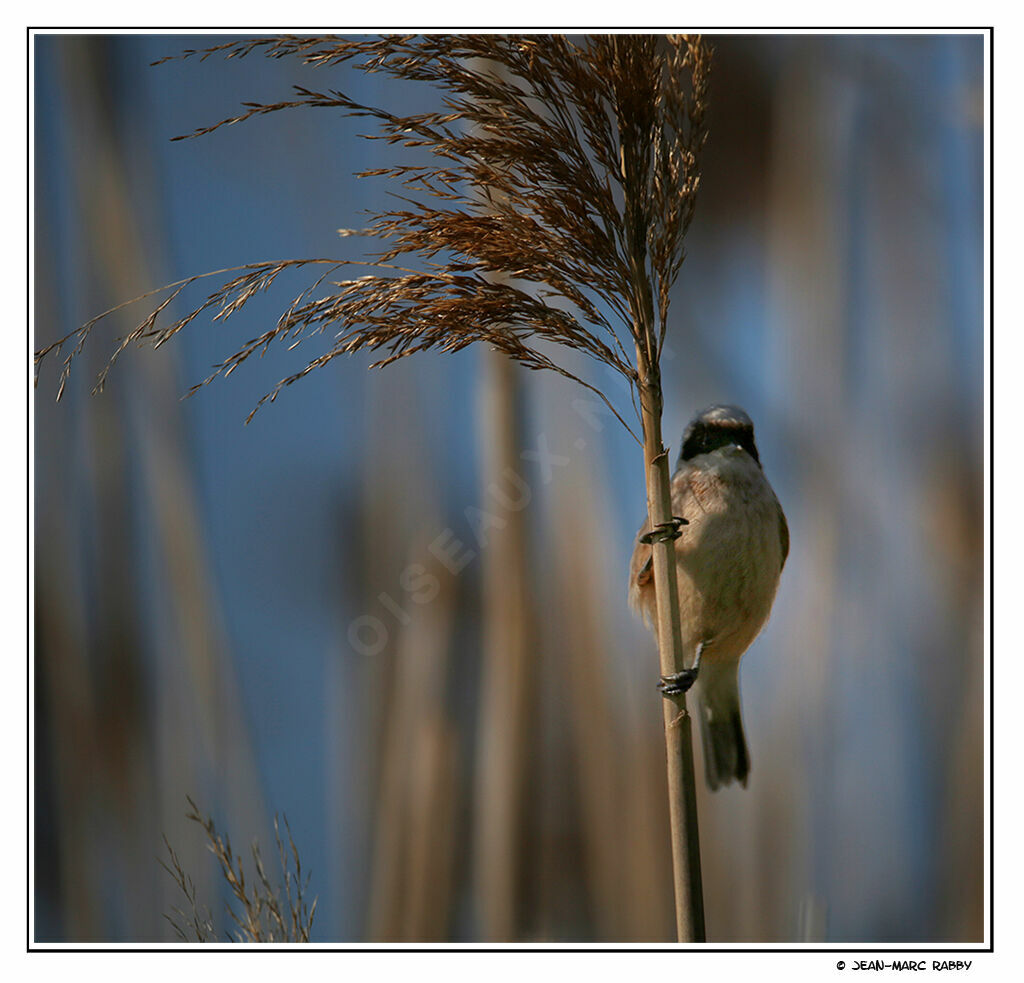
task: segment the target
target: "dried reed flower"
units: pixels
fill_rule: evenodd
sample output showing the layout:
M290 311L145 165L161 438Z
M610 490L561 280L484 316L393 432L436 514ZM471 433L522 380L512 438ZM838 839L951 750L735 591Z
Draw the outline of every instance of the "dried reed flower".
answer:
M396 164L364 172L362 176L385 176L400 184L402 208L376 213L362 234L381 243L369 259L305 259L253 264L187 278L163 288L168 295L134 330L122 337L95 388L101 389L110 366L131 343L162 345L204 311L216 309L214 320L225 320L292 268L326 267L268 329L222 361L192 392L278 341L292 345L332 328L329 347L259 400L272 402L283 388L341 355L366 349L381 353L375 367L424 350L456 351L482 341L531 369L550 369L588 388L636 435L602 391L569 371L549 354L548 343L574 350L616 371L627 381L641 425L656 594L659 655L664 676L683 669L672 530L667 455L661 437L660 357L667 327L670 290L684 257L683 239L693 216L705 129L710 50L699 36L595 35L575 41L563 36L407 36L372 38L256 38L183 53L194 55L297 57L308 65L332 68L350 63L359 70L434 85L442 95L442 109L404 116L356 102L340 91L297 88L289 101L244 104L244 112L191 133L194 137L267 113L303 107L335 109L345 116L374 119L379 129L371 138L424 155L428 163ZM664 702L678 937L703 941L704 924L690 726L683 697ZM203 277L236 273L183 318L161 328L156 322L181 291ZM97 318L37 353L35 362L66 350L57 397ZM331 281L333 274L362 268L372 272Z
M258 843L254 839L251 848L256 883L247 883L242 858L233 853L229 839L219 834L212 819L202 815L192 798L186 796L190 809L186 817L201 826L206 834L209 849L219 862L222 874L238 907L227 904L226 911L238 929L236 934L226 933L229 941L250 943L308 942L317 904L316 898L310 907L305 900L310 876L303 880L300 858L286 817L284 821L289 850L284 847L277 816L274 820L274 831L283 884L274 886L267 875ZM182 941L217 942L217 934L209 908L198 903L194 882L184 871L176 854L165 836L164 841L171 865L159 860L181 890L189 904L189 913L177 907L171 909L175 917L165 915Z
M131 303L167 292L157 307L118 343L94 390L102 390L110 365L133 343L159 347L208 309L224 321L286 272L307 266L325 268L287 307L274 325L222 361L192 392L278 341L296 345L308 333L334 332L330 345L298 372L284 379L256 405L274 400L282 388L341 355L366 349L382 353L373 368L428 348L454 352L481 340L531 369L550 369L591 389L632 430L603 393L562 366L538 342L566 346L616 370L629 382L636 406L637 382L660 353L667 325L670 289L683 259L682 240L693 214L699 179L697 160L703 144L709 49L699 37L595 35L575 41L563 36L431 35L348 39L333 36L260 38L223 44L180 56L297 57L308 65L332 68L351 62L359 70L435 85L442 94L442 109L407 117L357 103L338 90L314 91L296 86L293 99L267 104L245 103L243 112L193 132L196 137L259 115L302 107L338 109L345 116L372 118L380 128L371 138L430 154L430 162L375 168L359 176L388 176L403 185L402 208L375 214L361 234L382 243L369 259L298 259L251 264L188 277L113 308L36 353L36 366L49 354L65 354L57 393L62 395L72 363L97 321ZM200 279L235 273L188 314L162 327L156 322L183 290ZM332 281L333 274L359 268L374 272ZM632 358L622 342L628 336L637 355Z

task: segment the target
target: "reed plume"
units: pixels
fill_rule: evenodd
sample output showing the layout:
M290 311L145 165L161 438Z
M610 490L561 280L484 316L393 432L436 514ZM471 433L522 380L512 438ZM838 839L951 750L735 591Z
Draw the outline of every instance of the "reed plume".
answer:
M684 257L683 240L694 213L705 127L711 49L699 36L626 36L397 35L378 38L296 37L255 38L185 52L179 57L293 57L328 70L343 66L435 87L443 97L437 110L407 116L361 104L338 90L296 87L291 98L274 103L244 103L241 112L186 135L199 136L267 113L302 108L328 109L376 123L372 138L413 157L360 174L390 179L400 187L395 209L373 213L365 229L338 231L377 241L380 248L361 259L315 258L263 262L192 276L142 296L164 298L134 329L120 339L95 388L101 390L109 367L131 345L161 346L206 311L225 321L286 274L309 266L317 275L286 307L275 324L226 357L190 393L276 344L294 345L331 330L330 341L299 371L284 378L253 408L274 400L285 387L342 355L367 350L377 355L373 368L431 348L452 353L480 341L531 369L555 371L594 392L643 446L650 525L661 538L653 544L661 672L666 675L683 669L675 585L667 460L660 433L662 402L659 362L668 324L670 290ZM689 719L681 698L665 704L679 939L704 939ZM614 370L627 381L642 440L606 394L555 358L560 345ZM64 355L57 397L93 327L109 311L36 353L37 368L46 355ZM196 281L217 276L229 277L186 316L162 325L167 306Z
M117 306L35 353L37 366L48 355L65 353L59 389L95 324L115 310L163 293L163 299L133 331L119 338L110 365L133 343L160 347L207 310L224 321L287 272L308 266L326 268L283 312L275 325L228 356L192 392L277 342L297 343L306 332L334 331L333 343L298 373L282 380L263 400L337 356L365 349L384 352L373 368L428 348L454 352L480 340L533 369L551 369L600 393L536 346L544 340L569 347L619 371L634 386L638 373L619 336L623 326L648 359L656 358L666 331L670 288L683 257L682 240L693 213L698 182L697 159L703 139L709 50L698 37L596 36L577 44L564 37L498 37L264 38L225 44L181 55L243 57L258 50L270 57L298 56L308 65L335 66L352 61L360 70L433 84L444 93L444 109L406 117L357 103L338 90L314 91L296 86L294 99L268 104L245 104L245 111L187 135L199 136L255 116L298 107L333 108L350 117L373 117L381 130L367 138L430 152L434 160L372 169L359 176L388 176L401 182L405 207L375 214L366 229L339 231L380 240L383 248L368 260L316 258L261 262L191 276ZM200 280L232 273L204 302L168 325L157 323L185 288ZM637 328L646 283L655 289L658 323L650 338ZM332 282L333 273L362 267L380 271ZM102 389L110 364L97 379L96 392ZM491 282L496 274L518 282ZM314 296L326 285L338 290Z
M257 840L251 843L251 860L255 875L248 883L242 858L232 850L229 839L219 833L212 818L201 813L191 797L186 797L190 808L187 818L203 828L209 850L217 859L223 878L231 891L232 901L224 906L236 929L224 932L228 941L250 943L309 942L317 905L315 898L310 906L306 900L310 875L303 878L300 857L285 816L284 823L289 847L284 845L278 820L274 818L274 833L282 881L274 885L266 871ZM199 901L197 889L165 836L164 840L169 862L158 860L175 882L188 904L188 910L174 907L171 914L165 915L181 941L217 942L218 936L211 910Z

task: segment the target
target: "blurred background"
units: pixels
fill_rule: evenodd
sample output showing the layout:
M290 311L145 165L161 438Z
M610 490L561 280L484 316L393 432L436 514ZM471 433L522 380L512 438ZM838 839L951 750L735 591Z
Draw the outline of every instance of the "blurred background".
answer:
M159 862L165 833L221 926L224 891L200 829L185 819L189 794L244 853L253 836L273 856L272 816L286 814L317 904L313 941L662 941L674 938L663 741L655 645L626 607L627 562L645 507L641 450L609 414L596 413L568 381L520 370L485 350L415 357L371 374L365 358L332 361L243 424L259 397L321 350L324 339L270 352L183 402L179 397L243 342L269 327L310 278L300 270L225 324L198 319L161 351L128 350L98 397L88 395L118 336L150 312L146 302L100 323L56 405L57 359L44 365L35 395L35 941L173 941L164 913L183 901ZM717 37L703 185L674 297L665 373L665 431L674 458L685 422L710 401L738 402L754 417L763 464L787 513L793 543L770 624L745 657L740 681L753 770L747 790L698 791L709 942L981 942L984 933L983 343L983 38L979 35ZM435 105L432 91L353 72L261 58L151 63L220 36L34 36L35 350L122 301L190 274L269 259L358 256L359 241L336 236L388 203L386 182L351 175L381 163L386 147L357 137L370 126L327 110L283 112L180 143L169 139L233 114L241 102L285 100L296 83L411 113ZM181 317L221 281L203 281L171 309ZM591 377L630 406L610 376Z

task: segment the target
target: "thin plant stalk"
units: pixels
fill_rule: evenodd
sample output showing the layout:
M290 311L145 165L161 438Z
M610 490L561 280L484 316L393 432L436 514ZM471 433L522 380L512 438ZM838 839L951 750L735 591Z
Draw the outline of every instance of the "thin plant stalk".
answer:
M663 701L677 933L680 942L705 942L705 931L691 719L686 707L685 693ZM657 367L652 366L641 383L642 395L641 404L648 511L651 528L667 528L673 521L667 453L661 441L661 391ZM684 668L677 586L674 540L664 539L652 544L653 570L656 594L659 659L662 675L673 675Z
M661 430L663 402L660 372L660 356L664 337L667 300L665 280L659 280L660 331L657 325L651 264L658 270L657 245L649 230L659 221L651 206L651 188L665 189L655 166L652 185L651 163L643 138L646 106L631 107L629 95L619 91L616 103L623 200L622 222L624 258L628 268L628 295L635 348L649 525L651 530L663 533L652 540L652 562L655 586L659 659L662 675L673 675L684 668L676 570L669 468ZM690 718L686 709L685 693L663 703L677 933L680 942L704 942L705 936L698 824ZM614 39L614 60L626 67L637 57L637 50ZM691 174L683 184L696 190L697 175ZM692 148L681 160L695 161ZM673 168L661 162L666 174ZM700 84L694 74L695 91ZM679 251L676 268L683 259ZM699 46L693 51L700 59Z

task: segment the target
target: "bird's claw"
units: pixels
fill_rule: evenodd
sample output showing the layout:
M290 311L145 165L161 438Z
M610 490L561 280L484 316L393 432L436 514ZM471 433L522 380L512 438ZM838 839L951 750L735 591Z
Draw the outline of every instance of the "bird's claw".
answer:
M657 688L664 696L673 696L685 694L693 685L698 676L698 668L689 668L667 676L661 676Z
M657 688L666 698L685 694L693 685L698 677L703 651L714 640L709 638L698 643L693 666L667 676L661 676Z

